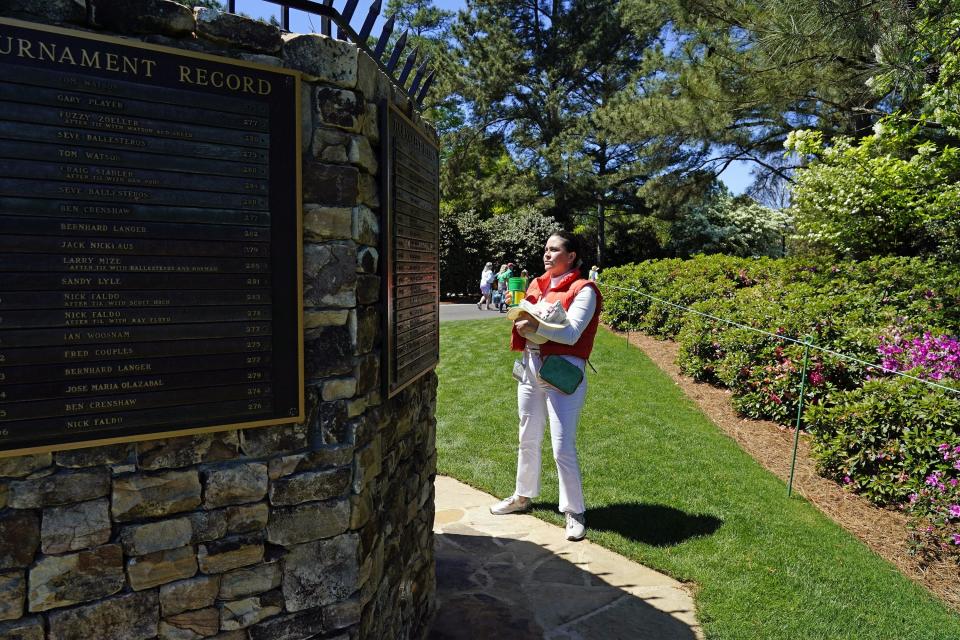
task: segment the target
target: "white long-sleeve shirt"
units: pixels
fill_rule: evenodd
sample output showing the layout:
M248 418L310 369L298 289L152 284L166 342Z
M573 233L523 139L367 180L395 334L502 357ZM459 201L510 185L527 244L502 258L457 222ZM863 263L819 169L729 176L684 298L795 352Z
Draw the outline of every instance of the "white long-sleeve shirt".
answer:
M490 277L493 273L492 269L485 269L481 272L480 285L482 287L487 286L487 287L491 286L490 279Z

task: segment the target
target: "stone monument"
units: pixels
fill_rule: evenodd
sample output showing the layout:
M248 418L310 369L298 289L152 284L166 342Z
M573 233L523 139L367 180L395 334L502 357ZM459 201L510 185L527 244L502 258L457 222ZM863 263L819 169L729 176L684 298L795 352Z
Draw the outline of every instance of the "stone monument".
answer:
M436 238L430 213L438 206L430 168L438 141L408 98L367 54L351 43L319 35L286 34L263 22L164 0L9 0L0 4L0 314L0 463L0 639L138 639L419 638L425 636L434 605L433 482L435 474ZM418 156L417 185L386 141L392 121Z

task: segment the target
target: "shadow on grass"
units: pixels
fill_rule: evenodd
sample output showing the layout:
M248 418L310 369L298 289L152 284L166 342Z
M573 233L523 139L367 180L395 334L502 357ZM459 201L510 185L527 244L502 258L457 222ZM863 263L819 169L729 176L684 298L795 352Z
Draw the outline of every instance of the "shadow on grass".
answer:
M657 547L668 547L682 543L690 539L714 534L724 522L712 515L692 514L667 506L636 503L622 503L587 509L587 529L617 533L630 540ZM556 506L545 503L534 503L534 509L554 510Z

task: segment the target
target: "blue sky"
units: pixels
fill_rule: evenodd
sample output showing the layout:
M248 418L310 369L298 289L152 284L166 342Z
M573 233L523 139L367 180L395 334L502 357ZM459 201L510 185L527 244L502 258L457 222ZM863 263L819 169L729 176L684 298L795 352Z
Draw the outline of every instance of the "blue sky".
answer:
M735 195L742 193L752 182L750 175L751 163L738 161L732 163L719 177ZM256 17L265 17L271 15L279 15L279 6L260 0L236 0L237 11ZM300 33L309 33L320 29L319 17L309 15L299 11L291 10L291 30ZM352 21L352 27L359 29L373 0L360 0L358 7ZM456 11L465 8L465 0L434 0L434 6L451 11ZM379 33L384 20L381 15L374 28L374 34ZM335 6L339 8L343 6L343 0L335 0Z

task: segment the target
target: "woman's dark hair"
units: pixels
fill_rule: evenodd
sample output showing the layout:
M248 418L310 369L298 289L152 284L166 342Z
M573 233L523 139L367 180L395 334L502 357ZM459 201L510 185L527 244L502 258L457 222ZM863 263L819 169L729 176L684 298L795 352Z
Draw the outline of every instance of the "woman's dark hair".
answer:
M572 267L582 275L582 268L583 264L582 253L582 247L583 243L580 237L576 234L563 230L555 232L549 237L558 237L562 238L564 251L576 253L576 262Z

